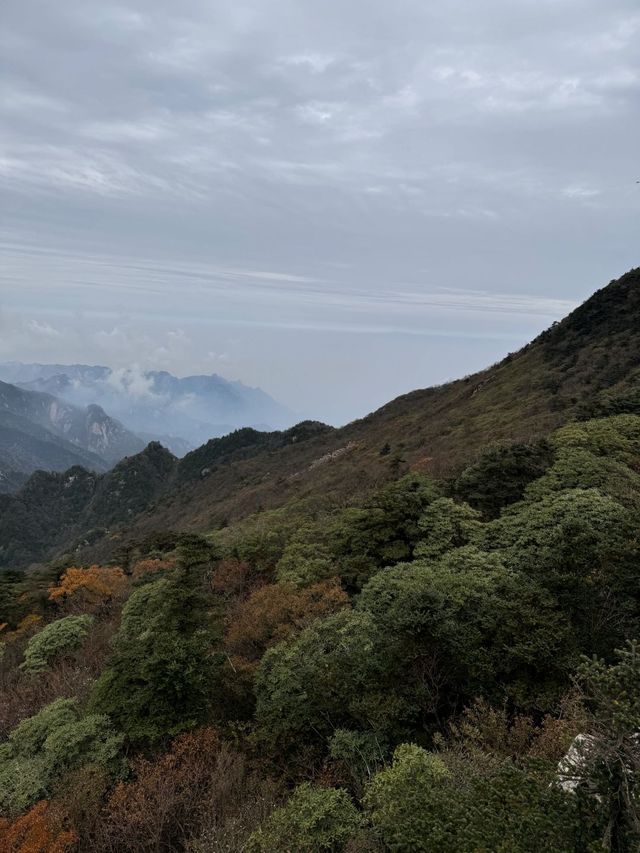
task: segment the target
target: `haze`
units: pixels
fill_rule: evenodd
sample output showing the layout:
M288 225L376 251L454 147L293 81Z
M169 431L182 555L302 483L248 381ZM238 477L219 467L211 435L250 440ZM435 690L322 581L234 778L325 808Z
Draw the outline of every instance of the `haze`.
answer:
M167 369L178 374L213 372L260 387L302 415L340 424L399 394L475 371L517 348L612 278L637 264L640 162L640 17L637 0L497 0L301 2L127 2L5 0L0 11L2 252L0 307L0 360L102 363L116 368Z

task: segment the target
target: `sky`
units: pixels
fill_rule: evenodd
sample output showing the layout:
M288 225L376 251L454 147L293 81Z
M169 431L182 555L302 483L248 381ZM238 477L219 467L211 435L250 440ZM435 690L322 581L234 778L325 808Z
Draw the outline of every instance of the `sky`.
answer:
M75 362L168 369L179 375L214 372L264 389L300 414L338 424L365 414L398 394L472 373L514 351L597 289L640 263L640 7L637 0L303 0L145 0L115 3L110 0L3 0L0 15L0 360Z

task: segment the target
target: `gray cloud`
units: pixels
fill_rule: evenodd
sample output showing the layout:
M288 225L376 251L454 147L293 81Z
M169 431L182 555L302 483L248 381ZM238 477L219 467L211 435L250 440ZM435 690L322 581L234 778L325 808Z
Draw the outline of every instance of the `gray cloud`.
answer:
M636 0L486 0L427 4L417 0L302 3L291 0L239 0L235 3L68 0L64 5L6 0L1 14L0 186L3 196L2 357L104 360L121 367L154 359L178 371L214 369L261 385L307 413L343 421L402 391L471 371L523 342L607 280L637 263L640 112L640 15Z

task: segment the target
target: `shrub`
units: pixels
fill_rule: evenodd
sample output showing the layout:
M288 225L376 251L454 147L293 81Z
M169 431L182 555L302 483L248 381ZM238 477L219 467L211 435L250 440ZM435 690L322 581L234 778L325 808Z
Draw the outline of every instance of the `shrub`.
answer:
M87 636L94 619L86 614L79 616L69 616L50 623L30 639L25 650L25 658L21 668L31 674L37 674L46 668L58 657L79 647Z
M0 747L0 811L11 815L22 811L41 799L51 796L58 780L65 773L86 764L95 764L116 773L121 767L120 752L122 737L114 732L107 717L95 714L81 717L75 699L59 699L41 710L38 714L23 721L11 733L7 742Z
M299 853L306 851L340 851L349 838L357 833L361 825L361 819L347 792L341 789L315 787L307 782L296 788L286 805L276 810L250 838L246 853L273 853L277 851L295 851Z
M78 839L76 833L68 827L65 817L60 810L45 800L41 800L27 812L11 821L0 817L0 853L65 853L74 847Z

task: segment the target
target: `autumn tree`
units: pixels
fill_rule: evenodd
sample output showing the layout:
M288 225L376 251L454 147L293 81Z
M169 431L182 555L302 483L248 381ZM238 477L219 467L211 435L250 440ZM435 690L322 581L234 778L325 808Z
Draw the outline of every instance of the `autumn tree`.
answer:
M66 853L75 847L78 838L74 830L69 828L67 819L60 809L46 800L41 800L24 814L12 820L0 818L0 853Z
M69 567L65 571L56 585L50 588L49 595L49 600L83 610L96 610L121 597L127 587L127 579L121 567L101 567L97 565L93 565L87 568Z
M174 560L148 557L139 560L134 563L131 569L132 577L136 580L150 573L157 573L169 570L175 568L176 564Z
M202 836L203 847L188 847L195 850L244 849L244 843L232 848L227 845L233 835L243 841L259 821L271 810L275 796L272 786L259 781L250 773L242 756L223 743L214 729L207 727L177 736L166 752L152 759L139 757L132 762L130 781L118 783L108 798L97 834L97 850L118 853L154 853L159 850L183 850L189 842ZM215 841L219 835L226 840L225 847L217 846Z
M252 661L258 661L270 646L295 634L318 618L337 611L348 604L348 598L336 579L331 579L300 589L289 583L272 584L259 588L245 600L238 603L228 616L225 646L230 654L240 656Z

